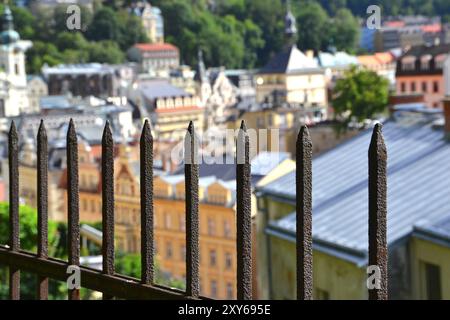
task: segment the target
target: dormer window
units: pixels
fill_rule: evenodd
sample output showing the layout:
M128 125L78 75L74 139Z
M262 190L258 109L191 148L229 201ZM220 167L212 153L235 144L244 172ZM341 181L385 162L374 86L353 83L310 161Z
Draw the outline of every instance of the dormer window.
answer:
M447 54L440 54L435 57L435 68L438 69L443 69L444 63L447 57Z
M426 54L420 58L420 62L421 70L429 70L430 68L430 62L432 58L433 57L429 54Z
M405 71L411 71L415 70L415 64L416 58L413 56L407 56L402 59L402 70Z

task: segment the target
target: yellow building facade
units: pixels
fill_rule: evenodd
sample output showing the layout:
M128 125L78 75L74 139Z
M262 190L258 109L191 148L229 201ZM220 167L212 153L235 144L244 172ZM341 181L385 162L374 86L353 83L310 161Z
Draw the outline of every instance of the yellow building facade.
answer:
M223 299L232 299L236 297L236 257L235 180L223 181L212 176L199 179L199 183L200 281L202 295ZM186 274L185 259L186 255L185 214L185 198L184 175L154 176L154 243L156 251L156 259L163 276L184 281ZM115 181L115 238L116 250L126 253L140 253L141 221L140 185L138 152L136 147L119 146L114 163ZM102 205L100 164L89 146L80 141L79 146L79 184L80 222L94 223L102 221ZM61 180L63 207L67 209L67 183L64 171Z
M19 196L21 202L33 208L37 209L38 202L37 181L37 166L36 151L34 147L31 143L26 143L20 152L19 173ZM61 170L48 170L48 216L50 220L57 221L64 221L67 219L64 215L62 195L58 185L62 172Z

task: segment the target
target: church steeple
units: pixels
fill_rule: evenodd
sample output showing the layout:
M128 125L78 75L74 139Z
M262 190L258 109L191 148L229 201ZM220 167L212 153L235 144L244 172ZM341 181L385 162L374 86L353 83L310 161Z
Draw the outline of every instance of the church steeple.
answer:
M5 3L3 15L2 13L2 31L11 30L13 30L13 18L12 13L7 3Z
M198 58L196 72L194 78L194 80L198 82L203 83L207 81L206 70L205 65L203 59L203 54L201 50L202 49L198 49Z
M286 41L288 45L293 44L291 43L295 41L295 37L297 33L296 19L295 18L291 11L290 2L290 0L286 0L286 6L285 27L285 33Z
M13 17L10 7L6 4L5 3L4 10L4 11L1 17L2 27L2 31L0 35L0 40L1 44L8 45L16 42L20 40L20 37L18 33L14 30Z

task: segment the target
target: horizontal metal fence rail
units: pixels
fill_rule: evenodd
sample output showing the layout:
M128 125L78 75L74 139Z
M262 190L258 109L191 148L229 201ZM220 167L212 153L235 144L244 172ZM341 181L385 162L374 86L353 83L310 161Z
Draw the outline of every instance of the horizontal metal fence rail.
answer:
M9 200L10 236L8 245L0 245L0 263L9 267L9 285L10 299L20 300L20 270L25 270L38 276L36 299L48 300L48 282L50 278L61 281L67 281L67 270L70 265L79 267L82 287L103 293L103 299L208 299L200 295L199 274L199 206L198 185L199 181L198 145L193 122L189 124L186 134L185 143L186 237L186 291L161 286L154 283L154 275L153 158L153 138L148 120L144 122L140 142L141 234L141 280L114 273L114 142L109 123L105 125L102 140L102 215L103 241L102 245L103 267L101 271L80 265L79 187L78 182L78 145L75 125L71 119L67 134L68 262L48 257L48 145L45 127L42 120L37 136L38 248L37 254L20 250L19 193L19 140L15 123L11 123L9 134ZM369 290L369 299L380 300L387 298L386 184L387 153L381 131L381 125L377 124L374 129L369 149L369 265L377 265L381 271L381 287ZM304 125L298 134L296 158L297 226L297 299L307 300L313 298L312 245L312 143L307 129ZM244 300L252 299L251 185L250 172L250 140L243 120L237 138L236 172L237 208L236 216L237 282L237 298ZM69 289L68 299L79 300L80 295L79 289Z

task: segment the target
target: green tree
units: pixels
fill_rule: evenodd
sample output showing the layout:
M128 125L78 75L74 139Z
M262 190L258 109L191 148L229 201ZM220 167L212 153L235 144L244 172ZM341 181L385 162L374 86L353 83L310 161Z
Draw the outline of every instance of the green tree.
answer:
M130 15L127 11L123 10L117 13L117 17L119 25L119 38L118 43L120 47L123 51L127 50L136 43L150 42L145 32L140 18L134 15Z
M92 62L115 64L123 63L125 55L118 46L116 42L110 41L100 41L96 42L91 42L87 48L89 56L89 61Z
M84 50L88 46L88 42L87 41L84 37L82 33L78 32L74 32L64 31L65 32L61 32L56 36L55 43L55 44L60 51L63 51L67 49L80 50Z
M14 6L11 7L11 8L14 19L14 25L16 30L20 35L22 39L31 39L35 37L35 33L34 26L36 22L36 18L31 14L31 12L26 9ZM0 11L3 12L3 7Z
M332 105L337 116L341 118L346 124L352 120L363 122L364 120L373 118L377 114L383 112L387 106L389 94L389 84L388 80L372 71L359 69L355 66L345 72L344 77L337 80L336 85L333 91L332 101Z
M324 9L317 3L311 2L313 3L306 3L301 9L297 16L298 32L298 47L302 50L313 50L317 53L320 50L327 49L329 42L330 19Z
M359 25L357 20L348 9L339 9L336 14L333 20L332 26L332 30L331 34L333 41L333 45L339 50L349 51L351 52L356 49L359 37Z
M256 25L251 19L246 19L243 23L241 30L243 30L244 43L245 47L244 52L244 57L242 65L246 68L251 68L255 67L258 63L258 57L257 52L264 47L265 41L262 36L262 32L258 25Z
M45 64L52 66L62 63L63 59L61 52L57 48L54 44L40 41L35 41L32 48L27 51L27 63L26 65L28 74L40 73L42 66Z
M115 269L116 273L140 279L141 275L141 258L139 254L133 254L121 252L116 253L115 265ZM185 289L185 281L178 279L170 278L163 274L160 269L158 261L155 261L155 283L183 290Z
M115 13L111 8L107 7L103 7L96 12L95 13L92 22L88 27L86 34L87 39L95 41L107 40L118 41L120 36L120 27L119 22Z
M79 32L79 30L72 31L67 29L67 20L70 14L67 13L68 5L58 5L55 9L53 13L54 26L53 27L56 33L68 31L75 32ZM81 20L80 18L81 26L81 31L85 32L90 24L92 23L93 15L91 10L85 6L80 6L80 12Z

